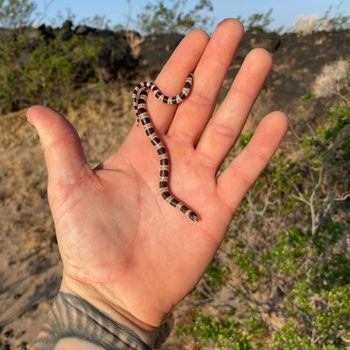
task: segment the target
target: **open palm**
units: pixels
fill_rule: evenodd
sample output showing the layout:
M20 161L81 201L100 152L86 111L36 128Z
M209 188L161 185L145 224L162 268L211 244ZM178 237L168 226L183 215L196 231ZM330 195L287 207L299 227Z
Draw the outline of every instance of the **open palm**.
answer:
M210 40L204 32L196 30L186 36L163 69L156 82L163 93L173 96L180 91L189 72L194 72L193 91L179 107L164 105L149 94L148 109L157 131L167 147L171 165L170 186L172 193L199 214L200 222L194 222L163 200L159 191L159 161L158 156L141 126L134 125L129 135L118 151L94 169L89 169L76 131L60 114L41 106L32 106L27 113L28 120L37 128L43 147L49 175L49 200L55 223L59 247L63 262L65 284L72 286L79 285L87 288L110 304L148 325L158 326L166 312L191 290L205 270L222 240L233 213L246 191L263 169L277 148L286 130L286 119L281 112L271 113L262 120L249 144L217 178L217 170L239 135L248 114L270 69L271 63L270 55L262 49L253 50L246 58L225 100L216 113L212 116L219 90L243 32L240 24L233 20L225 20L218 26Z

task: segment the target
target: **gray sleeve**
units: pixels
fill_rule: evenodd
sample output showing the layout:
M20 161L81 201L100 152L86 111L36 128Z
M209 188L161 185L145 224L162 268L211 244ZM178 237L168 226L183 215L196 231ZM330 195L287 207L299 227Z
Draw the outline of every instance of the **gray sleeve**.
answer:
M86 301L74 295L67 293L59 292L56 298L48 316L47 322L43 327L32 347L33 350L53 350L58 341L64 338L75 338L87 341L100 347L107 350L125 349L144 350L151 350L151 348L140 339L136 333L127 327L113 320L90 304Z

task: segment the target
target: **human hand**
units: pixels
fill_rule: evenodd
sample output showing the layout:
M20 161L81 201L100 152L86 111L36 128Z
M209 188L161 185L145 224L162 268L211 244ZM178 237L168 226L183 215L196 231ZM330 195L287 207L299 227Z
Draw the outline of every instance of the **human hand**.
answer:
M159 190L159 158L142 127L135 124L122 146L96 169L88 167L77 132L64 117L46 107L34 106L28 110L27 117L39 134L48 170L48 195L64 269L63 274L62 289L77 294L110 314L121 313L141 327L158 326L166 313L192 289L205 270L223 239L233 214L245 193L264 168L276 150L287 128L286 117L280 112L273 112L263 118L248 145L217 178L217 170L237 139L253 104L258 95L271 67L271 55L262 49L255 49L248 54L223 103L212 117L219 90L243 33L242 27L237 21L229 19L220 23L210 39L204 31L194 30L183 39L157 78L156 84L164 94L175 95L181 90L188 73L194 72L193 88L189 97L179 106L164 105L149 94L148 109L153 122L166 145L171 162L170 186L173 194L200 215L200 222L194 223L162 199Z

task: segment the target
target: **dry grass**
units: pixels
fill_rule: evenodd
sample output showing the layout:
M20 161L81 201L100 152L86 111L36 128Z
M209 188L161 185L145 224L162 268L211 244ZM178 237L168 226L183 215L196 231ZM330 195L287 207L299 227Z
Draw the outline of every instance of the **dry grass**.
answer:
M338 61L325 65L320 73L315 80L313 86L313 90L317 97L326 97L330 96L334 94L340 94L343 87L348 84L349 80L350 64L347 60L338 60Z

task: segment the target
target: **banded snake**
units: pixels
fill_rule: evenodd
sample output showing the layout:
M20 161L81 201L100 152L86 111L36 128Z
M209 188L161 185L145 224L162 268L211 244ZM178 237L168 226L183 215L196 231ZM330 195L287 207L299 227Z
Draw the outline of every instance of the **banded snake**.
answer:
M137 118L137 122L142 124L146 134L155 148L160 160L160 177L159 186L161 195L165 201L179 210L187 217L193 221L197 222L199 220L197 214L189 208L180 200L173 196L169 189L169 157L166 149L161 139L155 130L146 106L147 97L150 90L154 93L155 97L160 101L166 104L179 104L188 96L191 90L193 78L193 74L191 72L188 76L181 92L175 96L165 96L154 83L146 81L139 83L135 88L133 92L133 106L136 112Z

